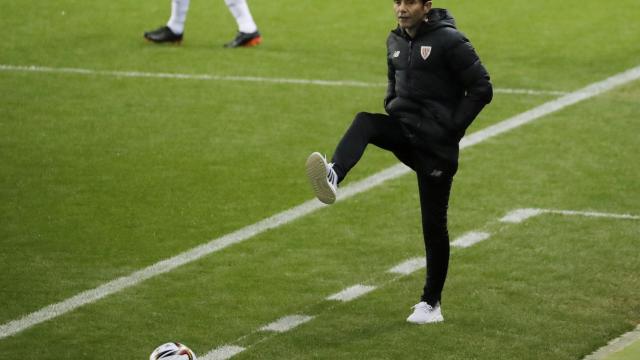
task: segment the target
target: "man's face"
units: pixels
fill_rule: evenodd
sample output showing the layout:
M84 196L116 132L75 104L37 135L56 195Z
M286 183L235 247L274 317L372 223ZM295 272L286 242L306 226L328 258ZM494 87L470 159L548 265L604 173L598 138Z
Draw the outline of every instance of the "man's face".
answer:
M421 0L394 0L394 10L400 27L404 29L414 29L424 20L432 5L431 1L424 2Z

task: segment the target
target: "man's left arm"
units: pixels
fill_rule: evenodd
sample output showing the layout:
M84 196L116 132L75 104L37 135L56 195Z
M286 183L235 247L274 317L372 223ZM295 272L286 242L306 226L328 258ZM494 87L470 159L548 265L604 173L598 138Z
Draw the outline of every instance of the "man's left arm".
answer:
M459 103L453 115L453 124L460 138L461 138L468 127L486 105L491 102L493 95L492 85L490 81L490 77L486 69L482 64L479 57L471 44L466 38L462 37L453 48L450 49L448 58L450 68L462 85L465 91L465 95Z

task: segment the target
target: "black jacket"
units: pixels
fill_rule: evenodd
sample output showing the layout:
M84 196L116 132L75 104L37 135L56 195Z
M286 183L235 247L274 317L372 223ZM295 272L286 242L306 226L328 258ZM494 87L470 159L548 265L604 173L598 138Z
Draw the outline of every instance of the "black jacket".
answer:
M387 40L388 78L387 94L384 101L386 113L402 122L406 131L417 147L423 149L452 166L456 169L459 151L458 143L467 128L486 104L491 101L493 93L489 75L468 39L456 29L455 21L446 9L432 9L429 13L427 21L420 25L413 39L399 27L392 31Z

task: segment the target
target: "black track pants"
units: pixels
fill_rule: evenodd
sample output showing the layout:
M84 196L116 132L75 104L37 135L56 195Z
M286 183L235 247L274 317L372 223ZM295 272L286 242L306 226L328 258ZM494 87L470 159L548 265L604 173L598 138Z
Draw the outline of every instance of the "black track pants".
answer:
M339 181L343 180L349 171L360 159L369 143L394 153L397 158L416 172L417 176L420 199L423 232L427 261L427 272L425 286L421 300L433 305L441 300L441 295L447 275L450 248L447 226L447 211L453 176L442 174L434 174L431 160L427 154L412 145L407 133L399 122L384 114L359 113L339 143L332 158Z

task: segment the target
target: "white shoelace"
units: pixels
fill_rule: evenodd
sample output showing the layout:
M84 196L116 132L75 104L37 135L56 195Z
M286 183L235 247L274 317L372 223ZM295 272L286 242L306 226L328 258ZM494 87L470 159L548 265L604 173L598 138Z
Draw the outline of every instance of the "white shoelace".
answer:
M333 169L334 164L333 163L329 163L327 167L327 169L328 173L327 178L330 184L332 184L336 189L337 187L337 182L338 178L336 173Z

